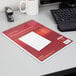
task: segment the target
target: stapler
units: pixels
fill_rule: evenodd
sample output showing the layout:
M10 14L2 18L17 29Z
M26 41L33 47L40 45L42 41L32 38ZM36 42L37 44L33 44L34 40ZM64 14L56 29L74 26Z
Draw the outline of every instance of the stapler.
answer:
M9 7L5 7L5 13L7 17L8 22L13 22L14 20L13 13L13 9Z

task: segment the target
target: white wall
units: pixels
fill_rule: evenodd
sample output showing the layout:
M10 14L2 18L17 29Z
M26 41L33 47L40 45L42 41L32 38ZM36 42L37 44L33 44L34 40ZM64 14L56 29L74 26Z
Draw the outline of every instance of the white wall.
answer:
M19 5L19 2L22 0L0 0L0 11L3 11L5 6L9 6L15 8L13 9L18 9Z

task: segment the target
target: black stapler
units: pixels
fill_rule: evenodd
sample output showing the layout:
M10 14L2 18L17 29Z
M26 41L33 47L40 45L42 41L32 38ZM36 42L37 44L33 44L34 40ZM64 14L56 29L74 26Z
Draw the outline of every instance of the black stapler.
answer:
M9 7L5 7L5 13L7 17L8 22L13 22L14 21L13 14L13 9Z

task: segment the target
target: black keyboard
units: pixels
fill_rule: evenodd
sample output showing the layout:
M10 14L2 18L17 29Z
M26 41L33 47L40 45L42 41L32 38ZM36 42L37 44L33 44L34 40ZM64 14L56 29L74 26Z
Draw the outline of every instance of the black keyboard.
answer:
M57 72L44 75L42 76L76 76L76 67L74 68L72 68L60 71Z
M63 8L65 9L61 9L51 10L51 12L55 20L58 25L58 29L62 31L67 31L76 30L76 8Z

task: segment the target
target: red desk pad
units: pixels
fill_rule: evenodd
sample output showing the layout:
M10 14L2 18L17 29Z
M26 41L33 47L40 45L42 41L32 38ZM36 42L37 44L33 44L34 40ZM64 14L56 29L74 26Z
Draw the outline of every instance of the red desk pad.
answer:
M24 23L12 28L5 31L3 33L5 36L17 44L23 49L24 49L24 51L28 52L28 54L32 55L32 56L41 62L42 62L47 59L47 58L51 56L57 52L61 50L59 49L61 49L66 46L72 42L73 41L67 38L62 35L61 35L50 29L37 22L33 20L31 20L29 21Z

